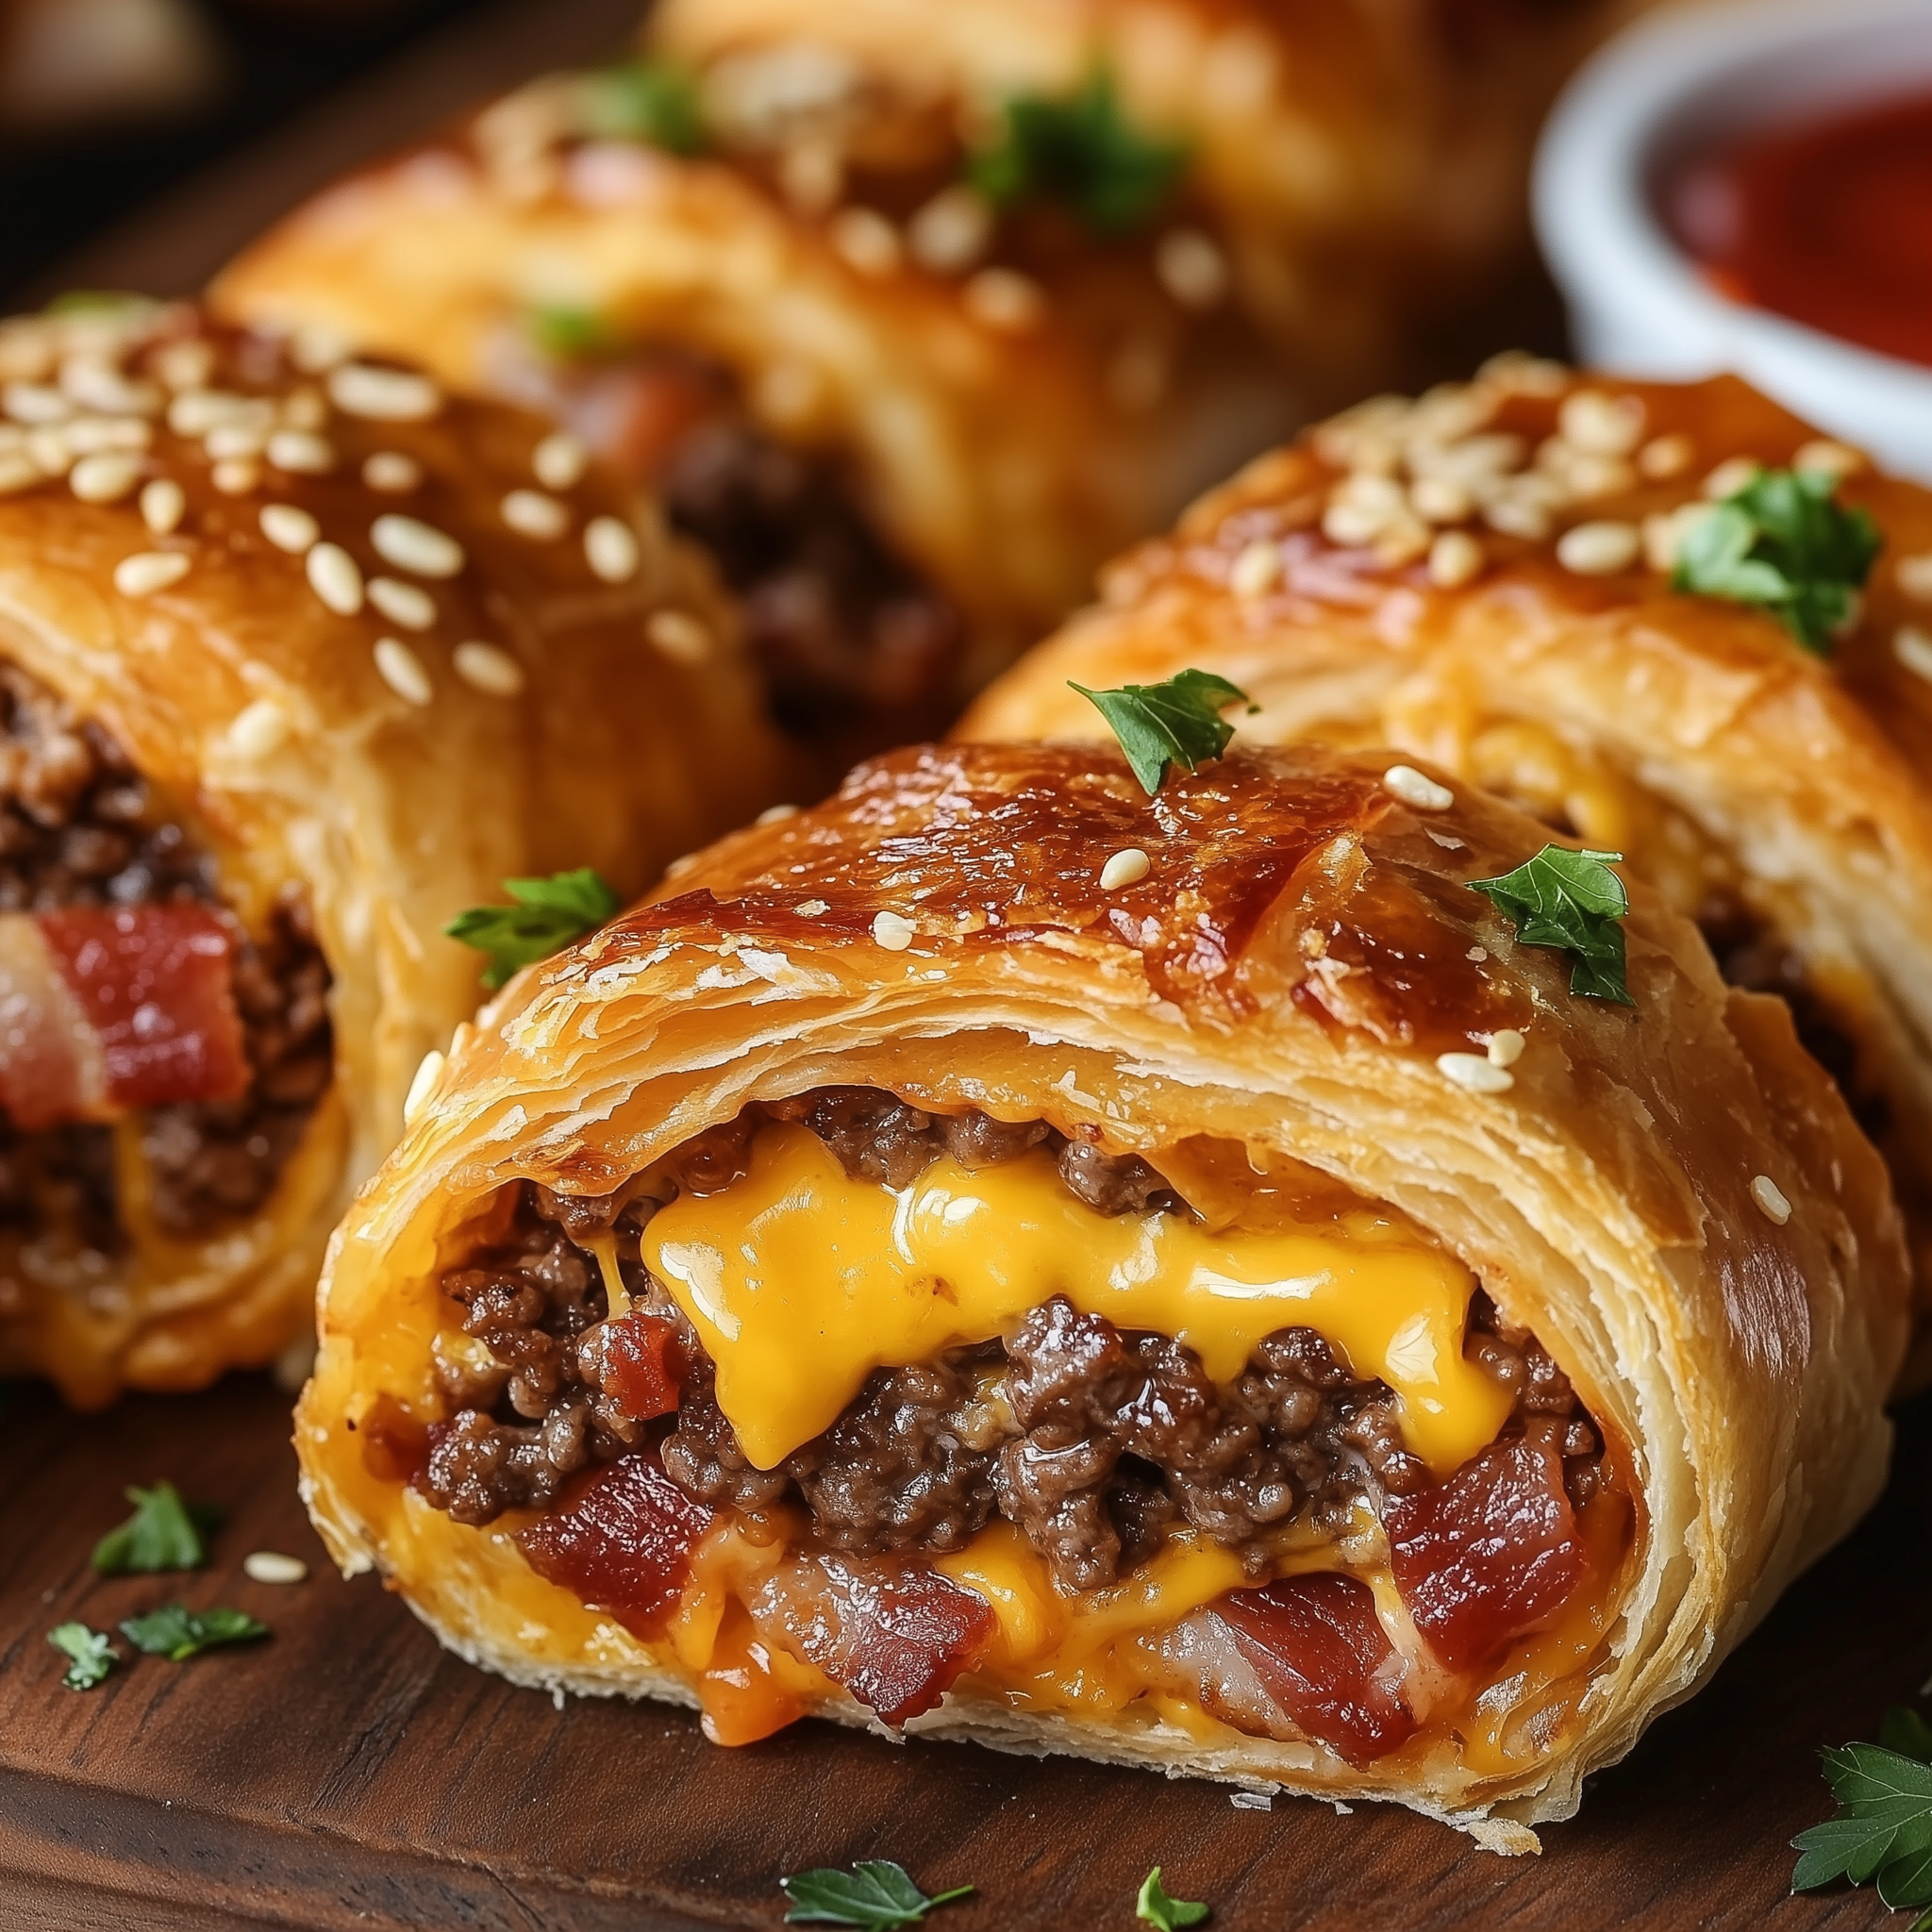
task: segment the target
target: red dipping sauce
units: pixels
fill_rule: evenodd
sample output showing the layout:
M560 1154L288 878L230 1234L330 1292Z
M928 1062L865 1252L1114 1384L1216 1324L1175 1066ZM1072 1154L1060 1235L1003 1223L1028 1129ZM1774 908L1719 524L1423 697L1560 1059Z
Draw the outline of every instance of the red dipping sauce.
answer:
M1751 138L1729 151L1695 163L1666 185L1664 212L1670 225L1721 293L1872 349L1932 367L1932 92Z

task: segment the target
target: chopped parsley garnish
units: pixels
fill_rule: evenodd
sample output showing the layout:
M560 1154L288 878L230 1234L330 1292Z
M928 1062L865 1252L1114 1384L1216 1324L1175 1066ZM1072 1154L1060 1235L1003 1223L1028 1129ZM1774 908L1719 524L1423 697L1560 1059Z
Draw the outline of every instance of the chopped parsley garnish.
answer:
M96 1688L109 1674L120 1656L106 1633L94 1631L82 1622L69 1621L47 1632L47 1641L71 1660L60 1681L69 1690L85 1690Z
M1897 1706L1886 1715L1879 1745L1854 1743L1822 1752L1824 1774L1839 1807L1836 1816L1799 1834L1790 1843L1801 1853L1790 1880L1793 1891L1811 1890L1842 1878L1857 1886L1874 1882L1881 1901L1891 1909L1922 1909L1910 1932L1925 1932L1932 1924L1932 1728L1918 1712Z
M1161 1868L1157 1866L1149 1873L1139 1891L1136 1907L1137 1917L1162 1932L1172 1932L1199 1924L1208 1917L1210 1908L1207 1904L1174 1899L1168 1894L1161 1882Z
M179 1662L213 1647L242 1642L270 1635L268 1626L242 1611L218 1607L202 1611L192 1611L177 1602L121 1623L120 1629L140 1651Z
M705 146L707 135L695 77L680 67L660 61L628 62L585 75L581 84L580 117L582 131L591 138L638 141L680 156L695 154Z
M1857 615L1857 596L1882 546L1881 533L1863 508L1845 508L1835 501L1836 476L1821 470L1759 471L1743 488L1717 503L1691 523L1681 540L1673 588L1763 607L1779 619L1805 648L1827 656L1835 637Z
M173 1484L163 1480L151 1489L129 1487L125 1495L136 1507L132 1516L98 1540L92 1556L92 1568L105 1575L201 1569L208 1559L206 1538L220 1524L219 1511L186 1504Z
M1515 925L1519 942L1561 949L1573 957L1570 992L1634 1007L1625 981L1625 940L1620 922L1630 908L1626 888L1608 864L1623 859L1620 852L1576 851L1551 842L1519 868L1498 877L1469 881L1471 889L1485 895Z
M620 353L625 345L620 335L594 310L559 306L535 306L525 311L524 327L531 341L544 356L562 362L586 362L607 359Z
M1194 773L1200 764L1222 756L1235 729L1220 713L1234 702L1248 703L1247 694L1224 677L1190 667L1159 684L1094 691L1069 680L1070 688L1092 702L1111 727L1144 791L1157 795L1172 766ZM1260 708L1249 702L1250 713Z
M1177 184L1190 158L1186 144L1157 140L1141 133L1124 117L1110 73L1094 70L1077 92L1066 96L1022 95L1006 103L1000 138L970 157L967 178L995 206L1007 208L1030 200L1054 200L1070 208L1093 233L1119 236L1142 226L1156 215Z
M868 1928L868 1932L884 1932L920 1923L934 1908L970 1894L974 1888L964 1885L928 1898L899 1864L887 1860L858 1861L850 1872L824 1867L779 1880L791 1905L785 1923Z
M621 908L617 892L592 869L583 868L541 878L507 878L502 886L515 903L509 906L475 908L460 913L444 927L445 935L491 956L480 978L486 988L495 990L524 966L544 958L602 925Z

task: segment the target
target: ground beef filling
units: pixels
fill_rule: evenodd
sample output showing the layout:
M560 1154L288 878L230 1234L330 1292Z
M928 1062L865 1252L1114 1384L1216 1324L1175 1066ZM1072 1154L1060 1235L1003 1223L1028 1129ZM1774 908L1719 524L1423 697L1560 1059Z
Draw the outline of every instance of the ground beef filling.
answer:
M472 1265L445 1274L466 1343L438 1350L437 1374L453 1417L433 1427L420 1488L458 1522L485 1524L508 1508L547 1507L575 1471L654 1441L673 1480L703 1502L752 1509L788 1499L805 1506L824 1544L852 1553L959 1549L997 1512L1018 1526L1066 1586L1087 1590L1115 1581L1181 1523L1240 1552L1257 1575L1271 1566L1270 1534L1304 1515L1335 1534L1432 1480L1425 1466L1402 1446L1395 1394L1382 1382L1355 1379L1313 1329L1287 1327L1265 1339L1236 1383L1214 1385L1191 1351L1166 1336L1127 1332L1057 1297L1031 1310L1008 1337L911 1367L877 1371L832 1427L770 1471L751 1466L715 1400L713 1367L677 1307L632 1257L657 1202L570 1199L526 1183L510 1234ZM940 1153L983 1167L1045 1145L1071 1191L1103 1214L1184 1208L1151 1166L1032 1124L927 1113L877 1091L834 1088L756 1109L689 1142L677 1160L679 1187L714 1193L745 1172L751 1137L766 1118L802 1121L854 1175L906 1187ZM1530 1335L1505 1328L1486 1294L1475 1296L1466 1353L1516 1397L1507 1432L1537 1433L1559 1449L1573 1504L1587 1503L1600 1480L1601 1442L1566 1378ZM627 1414L605 1361L607 1304L599 1265L576 1241L612 1228L632 1305L674 1324L683 1372L675 1414L648 1422Z
M34 912L80 906L138 906L179 900L220 907L213 866L179 825L158 815L146 785L110 737L95 722L79 720L56 694L17 667L0 661L0 910ZM332 1046L326 1003L328 974L301 902L290 899L258 942L236 928L234 991L254 1078L242 1099L155 1108L142 1116L142 1146L152 1172L154 1214L166 1232L189 1237L261 1207L331 1077ZM48 1229L76 1230L85 1244L110 1253L120 1244L111 1127L89 1123L24 1135L0 1116L0 1225L31 1238Z

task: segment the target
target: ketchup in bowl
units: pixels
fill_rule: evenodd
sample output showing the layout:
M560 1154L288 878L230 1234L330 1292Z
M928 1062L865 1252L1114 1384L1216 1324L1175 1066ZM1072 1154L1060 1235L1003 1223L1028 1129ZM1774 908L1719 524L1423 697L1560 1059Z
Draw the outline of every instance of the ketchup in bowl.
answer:
M1680 242L1698 259L1712 286L1733 300L1773 311L1841 339L1908 361L1932 366L1932 92L1756 136L1686 169L1665 187L1663 213Z

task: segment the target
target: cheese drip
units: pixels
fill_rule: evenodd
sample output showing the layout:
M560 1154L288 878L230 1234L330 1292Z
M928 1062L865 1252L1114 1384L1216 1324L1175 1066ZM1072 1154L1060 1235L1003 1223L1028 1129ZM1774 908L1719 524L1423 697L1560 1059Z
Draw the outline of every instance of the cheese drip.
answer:
M753 1464L770 1469L834 1423L875 1368L918 1364L953 1346L993 1340L1056 1293L1125 1329L1171 1334L1194 1350L1216 1383L1236 1380L1260 1340L1285 1326L1313 1327L1337 1349L1356 1376L1385 1380L1399 1398L1404 1441L1441 1478L1491 1442L1511 1408L1510 1394L1463 1357L1462 1342L1474 1276L1372 1208L1345 1213L1316 1227L1206 1230L1179 1214L1154 1212L1104 1218L1072 1196L1044 1151L975 1172L941 1158L903 1191L851 1176L807 1128L786 1123L758 1133L746 1175L714 1195L682 1195L655 1215L644 1229L641 1257L689 1316L717 1368L717 1402Z

